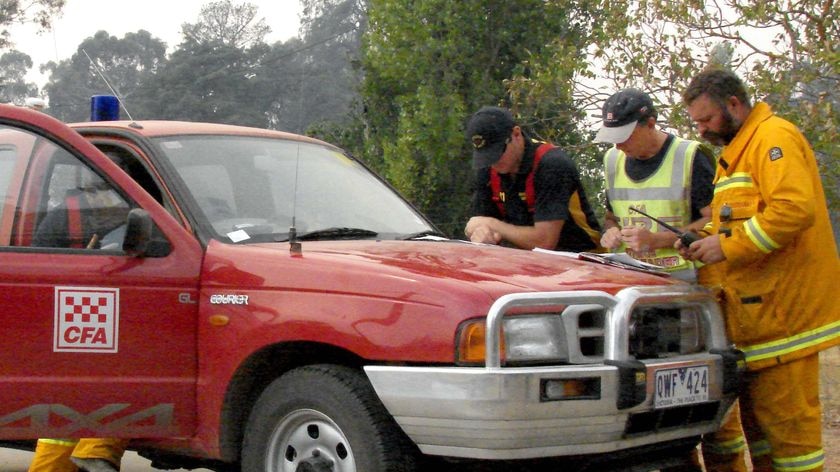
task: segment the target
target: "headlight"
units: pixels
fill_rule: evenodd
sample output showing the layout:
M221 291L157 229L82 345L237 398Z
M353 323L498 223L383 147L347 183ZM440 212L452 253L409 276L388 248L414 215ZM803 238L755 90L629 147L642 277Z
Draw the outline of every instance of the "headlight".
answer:
M706 348L705 332L701 308L693 306L671 308L651 307L641 307L634 310L629 326L630 346L630 354L639 359L659 358L677 355L683 355L701 352Z
M560 315L518 315L504 318L502 329L503 338L500 351L503 365L527 365L560 363L568 360L568 348ZM485 361L485 346L486 320L483 318L465 321L458 330L456 364L483 365Z

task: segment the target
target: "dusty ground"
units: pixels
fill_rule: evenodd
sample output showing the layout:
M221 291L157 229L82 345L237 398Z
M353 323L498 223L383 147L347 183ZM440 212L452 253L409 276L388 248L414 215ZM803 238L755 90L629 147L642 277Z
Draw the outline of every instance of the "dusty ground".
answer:
M821 353L821 396L823 407L823 443L826 455L825 472L840 472L840 346Z

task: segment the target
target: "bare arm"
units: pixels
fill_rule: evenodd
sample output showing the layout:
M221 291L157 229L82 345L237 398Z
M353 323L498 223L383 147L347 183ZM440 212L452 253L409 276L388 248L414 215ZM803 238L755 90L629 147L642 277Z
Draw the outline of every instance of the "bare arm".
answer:
M520 226L507 223L492 217L472 217L468 223L465 232L470 239L475 242L491 242L487 239L481 240L473 239L480 237L484 238L486 234L497 234L501 238L522 249L532 249L536 247L553 250L557 244L564 224L563 220L538 221L532 226Z

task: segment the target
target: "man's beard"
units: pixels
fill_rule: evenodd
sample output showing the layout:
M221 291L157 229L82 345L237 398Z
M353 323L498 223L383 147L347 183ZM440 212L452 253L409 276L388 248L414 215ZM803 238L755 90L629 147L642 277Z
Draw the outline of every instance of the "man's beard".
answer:
M721 128L718 132L707 130L701 136L715 146L724 146L729 144L737 134L741 126L741 123L736 123L734 118L726 108L723 108L723 123Z

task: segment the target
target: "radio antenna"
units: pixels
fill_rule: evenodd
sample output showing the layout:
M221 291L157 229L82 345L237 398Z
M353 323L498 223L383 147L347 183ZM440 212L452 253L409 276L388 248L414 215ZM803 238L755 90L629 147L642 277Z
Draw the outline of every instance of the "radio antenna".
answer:
M297 143L296 150L297 148L296 154L295 173L293 187L293 198L292 205L293 203L291 225L289 229L289 233L290 253L293 255L301 255L302 251L302 244L297 240L296 227L295 228L297 190L298 182L300 151L300 143Z
M129 112L125 106L124 101L122 97L112 86L106 77L103 71L97 65L88 54L84 48L82 51L89 60L94 69L101 78L105 83L113 95L117 97L120 104L128 117L130 121L134 121Z

